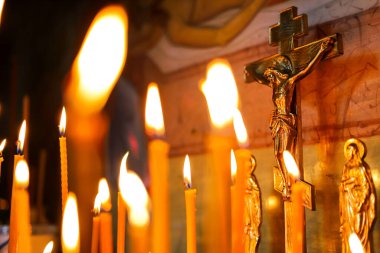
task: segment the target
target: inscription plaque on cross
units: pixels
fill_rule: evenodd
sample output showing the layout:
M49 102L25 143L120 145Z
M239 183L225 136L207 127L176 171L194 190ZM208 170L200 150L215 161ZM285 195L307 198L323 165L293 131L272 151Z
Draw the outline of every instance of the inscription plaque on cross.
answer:
M305 252L305 227L304 210L303 206L313 210L314 194L313 186L303 181L302 154L302 128L300 87L297 82L307 76L319 62L343 54L342 40L339 34L332 35L299 47L297 40L308 33L307 15L297 15L297 7L290 7L280 13L280 22L269 28L269 42L271 46L279 46L279 53L275 55L256 61L245 66L245 82L255 81L268 86L273 89L272 99L274 106L270 126L274 143L274 151L276 163L274 170L274 188L282 194L284 200L285 224L285 252ZM283 156L284 151L288 151L297 158L300 172L300 179L296 180L288 173ZM293 186L302 192L302 200L298 205L292 192ZM300 223L302 228L294 226Z

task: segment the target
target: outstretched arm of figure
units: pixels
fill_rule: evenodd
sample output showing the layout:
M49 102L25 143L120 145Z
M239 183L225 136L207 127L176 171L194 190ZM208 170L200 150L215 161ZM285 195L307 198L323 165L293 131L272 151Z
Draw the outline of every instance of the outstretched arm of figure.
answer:
M335 41L331 38L328 38L322 42L320 48L318 52L311 62L310 62L306 68L290 78L293 82L297 81L301 79L310 73L313 69L320 61L325 53L327 51L331 50L332 46L333 46Z

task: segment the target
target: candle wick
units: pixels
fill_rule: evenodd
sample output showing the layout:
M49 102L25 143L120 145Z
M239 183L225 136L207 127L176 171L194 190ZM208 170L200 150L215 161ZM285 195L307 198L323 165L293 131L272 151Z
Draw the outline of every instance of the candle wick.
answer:
M191 183L186 181L184 183L186 189L190 189L191 187Z

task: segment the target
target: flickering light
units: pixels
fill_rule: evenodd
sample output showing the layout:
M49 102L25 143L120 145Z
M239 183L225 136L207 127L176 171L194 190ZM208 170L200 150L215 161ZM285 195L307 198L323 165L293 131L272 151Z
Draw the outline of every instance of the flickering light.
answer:
M163 136L165 132L164 122L160 97L158 87L156 83L150 83L148 86L147 96L146 100L145 117L146 125L145 123L146 129L146 131L148 135L153 135Z
M97 14L89 28L74 65L74 74L78 85L75 89L77 93L78 103L82 108L78 108L87 113L100 111L105 104L124 67L126 59L128 41L127 37L128 31L128 19L127 14L121 6L112 5L104 8Z
M98 193L95 198L94 203L94 207L93 211L95 215L98 215L100 212L101 207L101 203L99 195L99 193Z
M76 197L74 193L70 192L68 196L64 210L62 224L62 242L63 252L79 253L79 223L78 212L77 201Z
M129 213L129 221L132 225L137 226L145 226L149 221L150 220L149 213L146 207L140 207L136 208L131 208L130 212Z
M22 124L20 128L19 135L17 143L17 153L22 153L24 145L25 138L26 132L26 120L23 120Z
M191 169L189 157L190 156L186 155L184 163L183 172L184 182L186 190L187 189L191 188L192 183L191 176Z
M296 162L294 158L290 152L285 150L283 153L283 157L286 168L289 173L295 178L299 178L300 176L299 168L298 167Z
M51 241L48 243L47 244L44 249L43 253L51 253L53 249L54 245L54 243L55 242Z
M99 199L101 203L101 208L105 210L105 211L109 211L111 209L110 192L108 184L106 179L105 178L101 178L99 182L98 189L98 193Z
M0 155L2 153L5 147L6 143L6 139L3 139L3 140L0 145Z
M356 233L351 233L349 237L349 246L352 253L364 253L364 250L360 240L357 235Z
M231 178L232 184L235 184L236 180L237 167L237 163L235 155L233 150L231 149L230 157L231 163Z
M5 2L5 0L0 0L0 23L1 25L1 21L3 9Z
M26 160L21 160L16 164L15 175L16 185L21 188L27 188L29 184L29 169L27 163L24 161Z
M226 60L220 59L216 59L209 64L207 68L207 76L205 81L201 85L201 89L204 94L206 98L211 119L213 125L219 128L223 127L231 121L233 117L234 112L238 105L238 94L236 85L234 77L231 68L229 64Z
M278 207L279 205L279 201L277 197L273 195L272 195L270 196L269 196L266 202L267 208L270 210L272 210Z
M61 136L64 136L66 127L66 111L64 106L62 110L61 117L59 127L59 131Z
M233 118L233 123L235 131L236 136L239 143L239 145L241 148L245 148L249 146L248 134L242 117L241 112L237 109L236 108Z
M121 193L123 199L129 208L147 207L149 202L149 198L145 187L139 176L134 172L133 171L129 171L125 174L123 174L124 179L121 179L121 183L119 180L119 189Z

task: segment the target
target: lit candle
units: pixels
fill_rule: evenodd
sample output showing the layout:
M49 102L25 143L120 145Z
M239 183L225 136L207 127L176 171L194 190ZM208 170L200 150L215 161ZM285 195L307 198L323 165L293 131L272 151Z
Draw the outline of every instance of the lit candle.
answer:
M3 155L2 153L5 147L6 143L6 139L5 139L1 142L0 147L0 177L1 175L1 171L2 173L1 167L2 163L4 160Z
M186 221L187 249L187 253L197 253L196 232L196 189L192 189L191 172L189 156L186 154L183 171L185 190L186 215Z
M54 247L54 243L55 242L51 241L45 246L43 253L52 253L52 251Z
M67 158L67 149L65 133L66 127L66 113L65 108L64 106L62 110L61 117L59 127L60 136L59 140L60 148L60 153L61 173L61 190L62 210L65 205L67 199L68 189Z
M94 203L94 207L93 212L94 216L93 217L92 232L91 249L91 253L99 253L99 249L100 225L99 216L101 205L100 198L99 200L99 196L97 193Z
M65 206L63 215L62 226L61 238L62 244L62 253L79 253L80 251L79 223L78 213L77 200L75 194L69 191L67 200Z
M236 189L234 194L235 201L230 203L234 206L232 206L232 252L236 253L240 253L244 252L244 198L246 182L246 179L250 171L251 163L251 152L247 149L249 145L248 134L240 111L236 109L234 114L233 121L235 132L239 145L239 149L235 151L236 159L237 172L236 173Z
M128 208L128 212L129 222L128 232L130 244L129 246L130 248L129 252L134 253L148 253L149 223L149 213L148 208L149 198L144 185L140 178L135 172L124 169L123 172L121 170L120 179L120 184L119 186L121 195L126 204Z
M15 180L16 185L14 195L15 193L15 202L18 209L16 213L16 217L17 231L18 232L17 239L17 252L30 253L31 251L31 234L30 213L29 194L27 190L29 183L29 169L27 164L24 160L20 160L16 166L15 175L16 179Z
M362 244L359 238L356 233L352 233L349 237L349 246L352 253L364 253L364 249Z
M210 173L207 177L210 181L209 185L208 193L205 198L204 230L206 235L205 242L205 250L208 252L216 252L225 253L231 251L231 233L230 229L231 225L230 194L230 152L232 145L232 139L225 134L232 122L233 114L238 104L238 95L235 81L230 66L226 60L217 59L211 62L207 68L207 75L206 80L201 84L201 89L206 98L209 112L213 127L213 131L208 140L208 146L212 159L212 165Z
M300 178L300 173L296 162L294 158L290 152L284 150L283 156L285 165L289 174L291 175L291 180L292 184L291 186L290 201L284 201L285 208L291 206L294 214L290 217L293 221L284 221L292 225L292 232L289 236L292 243L292 247L295 252L303 252L304 242L305 238L304 225L304 215L303 196L304 192L301 183L299 182Z
M152 200L152 209L153 213L152 222L152 252L156 252L165 253L170 252L170 246L169 205L168 178L168 159L169 145L161 139L164 135L165 131L161 104L158 87L156 83L150 83L148 87L145 116L146 118L146 132L152 139L148 145L148 157L150 173L151 183L150 187Z
M101 204L100 215L99 213L100 227L100 253L109 253L113 252L112 225L112 216L110 212L112 207L111 203L109 187L106 179L102 178L99 182L98 193Z
M18 209L15 202L15 194L13 194L15 191L15 174L16 166L18 162L24 159L23 153L23 149L26 132L26 121L24 120L20 128L17 144L16 154L14 156L14 165L13 174L12 193L11 201L10 220L10 226L9 245L8 249L9 253L16 253L17 248L17 233L18 235L17 228L18 228L17 223L17 209Z
M126 186L126 181L125 183L127 171L126 164L128 156L128 151L123 157L121 162L119 176L119 182L118 203L118 212L117 233L117 253L124 253L125 251L125 234L126 212L126 205L122 198L122 194L121 193L122 189Z

